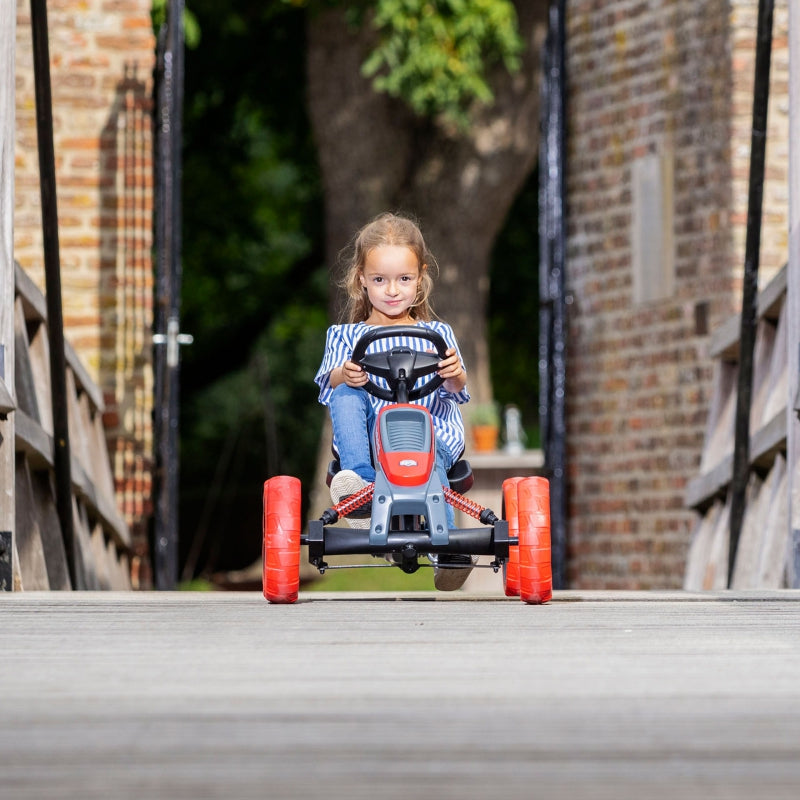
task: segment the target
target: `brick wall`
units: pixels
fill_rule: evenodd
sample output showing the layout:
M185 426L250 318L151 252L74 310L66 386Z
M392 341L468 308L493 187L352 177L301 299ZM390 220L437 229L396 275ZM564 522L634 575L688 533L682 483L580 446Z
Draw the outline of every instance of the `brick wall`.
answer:
M708 356L709 334L738 307L743 266L757 4L740 0L576 0L567 4L568 146L568 290L571 294L568 394L569 512L569 581L574 587L665 588L681 586L694 515L683 506L685 484L696 473L702 448L713 366ZM662 222L670 228L672 281L668 295L635 303L632 246L635 165L649 156L671 163L673 177ZM786 0L777 0L762 262L762 279L767 280L787 259L787 89Z
M151 259L153 195L152 162L152 76L155 44L150 25L150 0L49 0L48 11L65 334L104 393L106 408L105 420L113 459L119 503L143 555L146 549L146 526L151 504L152 440L152 377L150 343L153 280ZM17 115L15 225L15 257L43 291L44 283L29 0L17 0Z

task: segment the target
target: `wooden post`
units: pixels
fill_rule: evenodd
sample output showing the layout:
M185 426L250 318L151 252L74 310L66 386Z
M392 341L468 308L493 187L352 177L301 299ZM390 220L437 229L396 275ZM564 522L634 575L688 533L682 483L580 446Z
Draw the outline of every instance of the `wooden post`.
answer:
M788 333L789 399L787 411L788 478L787 489L789 496L789 587L800 588L800 421L798 417L800 404L800 6L792 1L789 5L789 180L789 255L787 285L788 318L789 328Z
M12 0L0 0L0 591L13 589L15 513L15 438L13 406L14 390L14 274L13 251L15 101L15 43L16 3Z

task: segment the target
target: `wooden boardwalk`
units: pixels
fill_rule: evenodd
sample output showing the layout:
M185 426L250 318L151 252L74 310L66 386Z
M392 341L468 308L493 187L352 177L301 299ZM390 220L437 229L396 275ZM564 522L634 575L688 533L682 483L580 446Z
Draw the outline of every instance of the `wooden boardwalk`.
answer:
M258 594L20 593L0 596L2 695L0 734L0 799L78 798L269 798L566 798L798 798L800 792L800 592L732 594L557 593L550 605L530 608L512 600L438 595L305 595L296 607L268 606Z

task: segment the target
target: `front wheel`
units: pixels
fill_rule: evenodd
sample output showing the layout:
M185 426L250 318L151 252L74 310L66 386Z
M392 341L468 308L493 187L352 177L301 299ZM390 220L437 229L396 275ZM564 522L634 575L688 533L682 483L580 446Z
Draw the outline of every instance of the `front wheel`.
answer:
M301 484L299 479L289 476L277 476L265 481L263 493L263 593L268 602L287 604L296 602L298 596L301 528Z
M550 530L549 481L541 477L530 477L522 480L517 487L519 526L519 565L520 597L527 604L544 604L552 598L552 576Z

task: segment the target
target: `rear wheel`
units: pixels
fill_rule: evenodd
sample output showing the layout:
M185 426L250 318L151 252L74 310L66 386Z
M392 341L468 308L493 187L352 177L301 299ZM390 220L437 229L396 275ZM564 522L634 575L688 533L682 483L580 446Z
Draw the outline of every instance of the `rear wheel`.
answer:
M521 600L529 604L540 604L548 602L552 596L552 577L550 531L549 484L546 478L536 477L522 479L517 487L517 496L519 527L519 584Z
M270 603L295 603L298 597L301 523L301 485L299 479L289 476L277 476L265 481L263 495L263 594Z
M509 536L513 538L518 537L519 531L518 508L518 499L517 486L523 478L515 477L504 480L502 488L503 494L503 508L502 517L508 521L509 531ZM503 566L504 589L506 596L511 597L519 596L520 592L519 581L519 545L511 545L509 549L509 558Z

